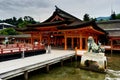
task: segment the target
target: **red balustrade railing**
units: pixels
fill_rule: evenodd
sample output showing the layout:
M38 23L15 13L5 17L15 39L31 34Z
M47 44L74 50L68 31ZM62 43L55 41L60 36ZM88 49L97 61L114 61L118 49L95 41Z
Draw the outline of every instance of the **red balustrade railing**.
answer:
M0 54L4 54L9 53L11 54L17 52L25 51L36 50L45 49L45 46L43 45L38 45L24 44L11 44L7 45L0 45Z
M120 50L120 45L113 45L112 49L115 50Z

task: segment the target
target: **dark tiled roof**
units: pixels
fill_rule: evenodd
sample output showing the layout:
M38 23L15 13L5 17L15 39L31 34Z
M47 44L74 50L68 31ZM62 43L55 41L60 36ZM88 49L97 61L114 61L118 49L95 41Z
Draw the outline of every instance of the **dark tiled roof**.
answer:
M51 17L50 17L45 21L41 23L37 24L27 25L27 27L40 27L49 26L56 25L67 24L67 25L75 21L80 22L78 23L82 22L83 22L83 21L77 18L66 12L62 10L56 6L55 5L56 8L54 12ZM59 16L59 17L64 19L65 20L60 20L52 21L51 23L51 20L55 18L56 15Z
M54 17L55 16L57 15L62 18L66 20L77 21L75 20L81 21L83 20L81 20L78 18L77 18L74 16L62 10L56 6L55 5L56 8L52 16L45 21L43 22L50 22Z
M112 20L112 21L98 22L97 21L97 25L103 29L108 32L109 36L115 36L113 37L118 36L120 36L120 20Z
M79 22L75 22L65 27L60 26L56 27L60 30L61 30L74 29L86 27L91 26L95 29L102 32L107 33L107 32L102 29L103 28L98 27L96 23L94 21L90 21L88 22L81 22L83 23Z
M105 30L114 29L112 30L120 28L120 20L115 20L113 21L109 21L101 22L97 22L97 25L103 29Z
M66 24L70 24L72 22L70 21L55 21L53 22L49 22L41 23L37 24L27 25L27 27L39 27L50 26L57 25Z
M116 37L118 37L119 36L120 38L120 30L107 30L107 31L109 34L109 36Z

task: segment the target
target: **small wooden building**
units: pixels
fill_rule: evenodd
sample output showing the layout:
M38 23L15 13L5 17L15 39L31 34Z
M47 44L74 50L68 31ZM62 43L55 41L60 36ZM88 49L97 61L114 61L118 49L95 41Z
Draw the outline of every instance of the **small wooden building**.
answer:
M37 41L39 43L43 43L47 45L50 45L54 47L60 47L66 49L64 50L71 48L69 49L74 49L76 47L81 50L86 50L87 48L87 42L88 36L93 36L93 37L95 41L95 42L99 42L97 41L102 37L100 36L105 36L106 34L106 33L102 28L98 27L94 21L85 22L64 11L57 7L56 8L53 14L45 21L39 24L29 25L24 29L17 29L17 30L22 32L26 34L31 34L31 40L30 38L28 42L31 42L33 44Z
M0 23L0 30L2 30L8 28L14 28L16 26L6 23Z
M120 20L112 20L110 21L98 22L97 25L103 29L107 32L108 32L108 36L107 40L108 40L105 45L107 45L111 47L108 49L113 50L119 50L120 52Z

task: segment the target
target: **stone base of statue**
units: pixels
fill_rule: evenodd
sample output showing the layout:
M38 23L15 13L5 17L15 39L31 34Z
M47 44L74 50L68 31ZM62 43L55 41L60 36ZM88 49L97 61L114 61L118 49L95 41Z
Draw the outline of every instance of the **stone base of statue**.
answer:
M81 57L80 68L94 71L101 72L106 72L107 60L107 59L104 53L97 53L85 52L87 53L83 53L85 54Z

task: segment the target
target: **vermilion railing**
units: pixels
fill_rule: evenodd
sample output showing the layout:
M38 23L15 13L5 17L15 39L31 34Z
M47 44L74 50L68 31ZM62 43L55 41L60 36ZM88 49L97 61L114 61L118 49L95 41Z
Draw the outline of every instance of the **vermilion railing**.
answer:
M0 45L0 54L10 53L11 54L16 52L27 51L34 50L38 50L45 49L45 46L43 45L38 45L24 44L11 44L7 45Z
M110 50L111 48L111 46L109 45L103 45L101 46L105 48L105 50Z
M115 50L120 50L120 45L113 45L112 49Z
M112 46L108 45L104 45L104 48L107 50L120 50L120 45L114 45Z

